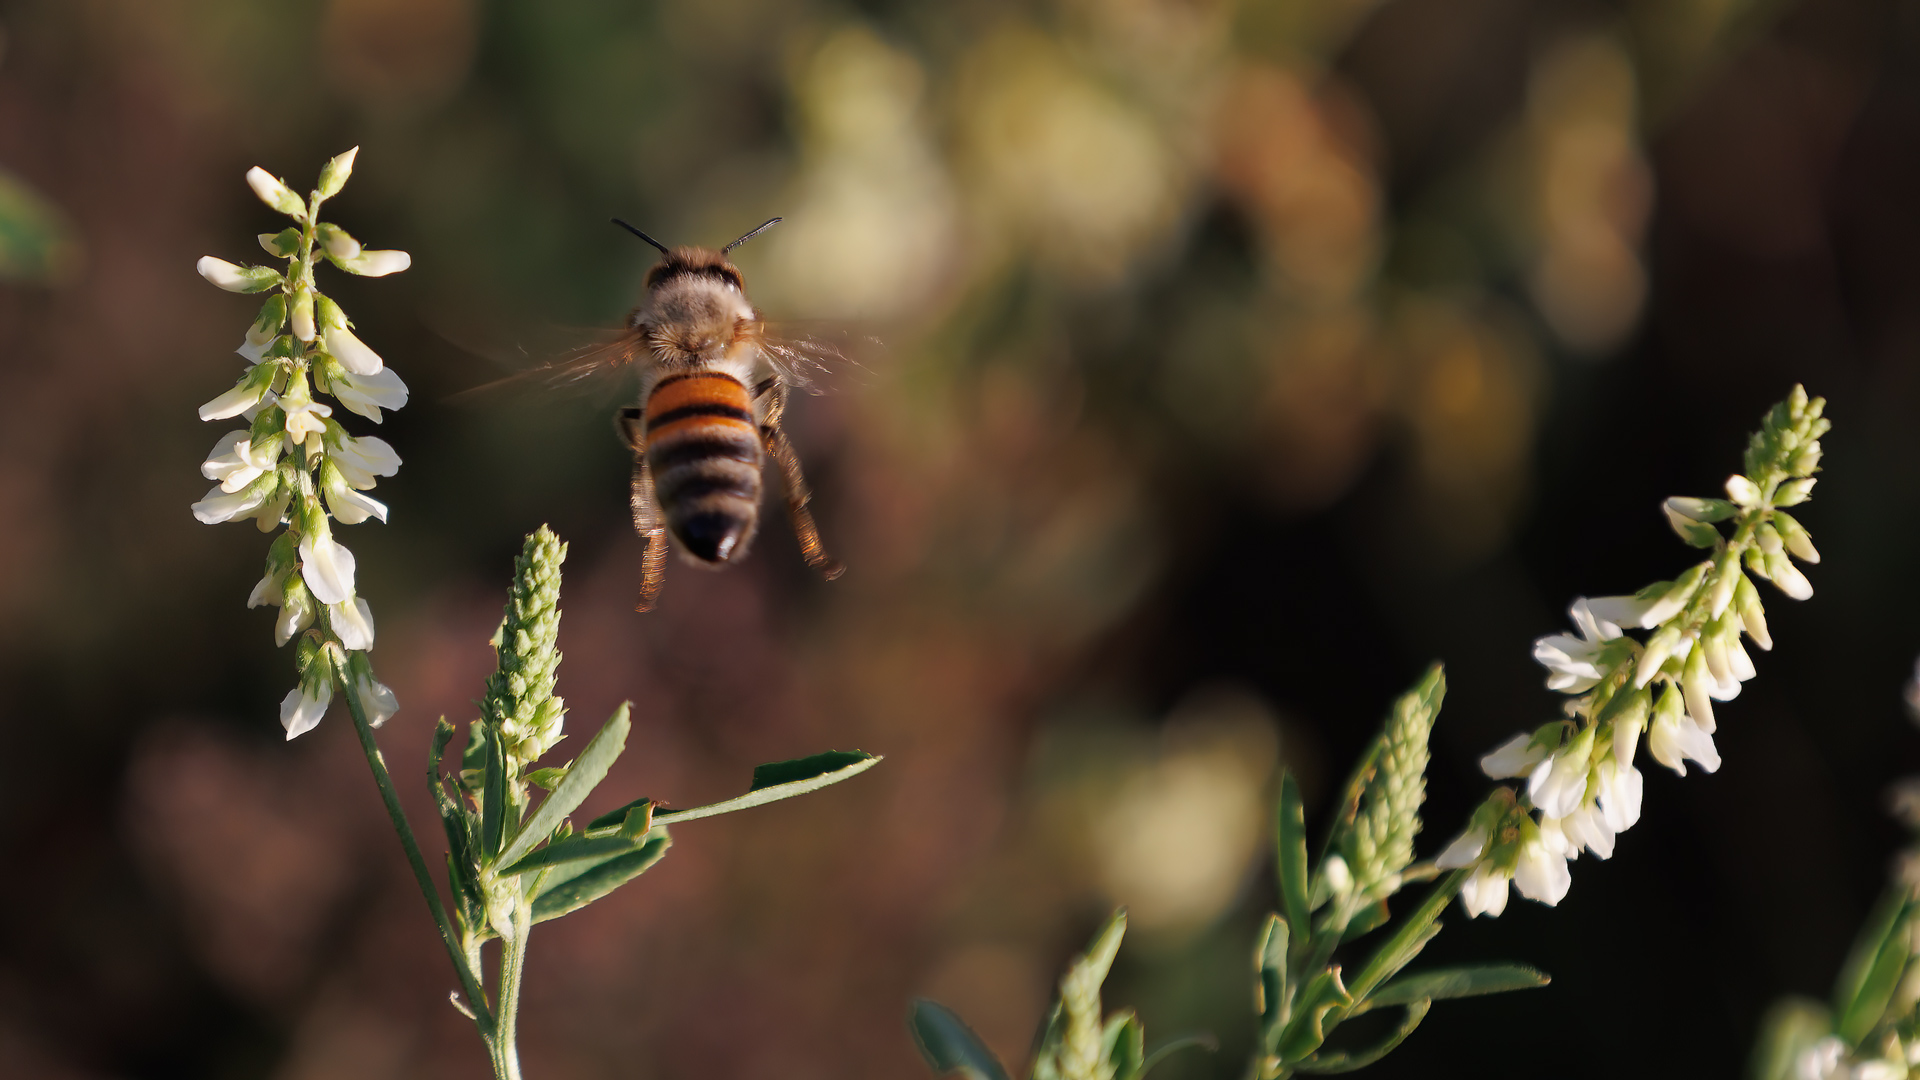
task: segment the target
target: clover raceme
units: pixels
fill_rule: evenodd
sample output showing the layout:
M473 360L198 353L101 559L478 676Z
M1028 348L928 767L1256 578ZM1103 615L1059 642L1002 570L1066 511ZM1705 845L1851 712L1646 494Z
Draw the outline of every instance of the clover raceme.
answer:
M376 353L356 336L344 311L316 288L315 271L322 260L357 276L383 276L409 267L407 252L366 250L339 226L318 220L323 203L338 193L352 172L357 147L328 161L307 200L257 166L247 174L247 183L266 205L294 220L292 227L257 238L268 254L287 260L286 268L243 266L207 255L195 267L208 282L233 293L270 293L236 351L250 364L232 388L200 407L204 421L242 419L248 426L223 434L201 466L203 475L217 484L191 510L205 524L252 519L264 533L287 527L269 548L265 573L248 598L248 607L270 605L281 609L273 627L277 645L296 640L297 685L282 702L281 719L289 740L313 728L338 690L353 694L376 727L398 709L393 692L375 678L368 654L376 640L371 607L357 594L353 553L333 537L332 526L388 519L387 504L364 493L397 471L400 461L391 446L377 437L350 435L335 414L342 409L377 423L407 402L407 387ZM318 400L315 394L333 397L337 407Z
M1480 760L1490 778L1524 780L1523 787L1497 789L1463 833L1435 861L1441 869L1473 868L1460 895L1468 913L1498 915L1505 907L1508 880L1530 899L1556 905L1569 888L1567 866L1583 850L1609 858L1616 836L1639 820L1643 780L1634 760L1643 733L1652 759L1684 776L1690 760L1709 773L1719 769L1714 702L1731 701L1757 672L1741 636L1766 651L1772 643L1754 576L1769 581L1790 599L1807 599L1813 588L1794 560L1817 564L1820 557L1806 529L1785 510L1809 498L1820 464L1824 401L1798 387L1768 413L1745 453L1745 472L1728 478L1725 499L1671 497L1662 507L1681 539L1712 554L1674 581L1655 583L1633 595L1576 599L1569 612L1577 633L1549 635L1536 641L1534 656L1548 670L1547 687L1571 695L1564 705L1566 718L1509 739ZM1643 642L1629 630L1651 631Z

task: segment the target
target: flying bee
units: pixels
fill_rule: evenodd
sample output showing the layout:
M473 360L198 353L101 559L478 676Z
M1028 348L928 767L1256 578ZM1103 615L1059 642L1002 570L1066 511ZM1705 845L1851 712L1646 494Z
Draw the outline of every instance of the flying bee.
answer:
M770 460L781 474L789 515L805 562L830 581L845 569L826 552L808 505L811 497L797 453L781 428L791 386L804 380L793 364L807 360L804 344L770 339L761 316L745 298L741 273L727 258L730 251L782 220L776 216L720 249L666 246L621 219L613 220L663 254L645 279L645 294L616 341L560 366L561 382L579 378L595 368L636 364L640 374L639 402L616 413L615 430L634 455L630 494L633 525L646 544L637 612L653 608L663 583L669 533L686 562L716 569L746 554L757 533L765 467Z

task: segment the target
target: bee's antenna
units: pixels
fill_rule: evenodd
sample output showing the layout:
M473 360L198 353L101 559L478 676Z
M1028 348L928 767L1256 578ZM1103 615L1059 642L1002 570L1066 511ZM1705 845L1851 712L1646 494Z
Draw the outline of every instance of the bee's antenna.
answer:
M736 247L741 245L783 220L781 217L773 217L722 248L720 252L724 255Z
M612 223L623 227L664 254L669 254L669 249L658 241L625 221L616 217L612 219Z

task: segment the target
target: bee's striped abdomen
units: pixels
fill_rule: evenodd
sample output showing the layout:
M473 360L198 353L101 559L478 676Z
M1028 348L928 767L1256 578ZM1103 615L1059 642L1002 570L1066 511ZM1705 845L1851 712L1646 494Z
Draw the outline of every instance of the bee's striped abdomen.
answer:
M732 376L720 371L701 370L664 376L652 389L645 405L646 451L655 491L669 528L687 552L704 563L722 563L745 552L754 536L761 493L763 449L747 388Z

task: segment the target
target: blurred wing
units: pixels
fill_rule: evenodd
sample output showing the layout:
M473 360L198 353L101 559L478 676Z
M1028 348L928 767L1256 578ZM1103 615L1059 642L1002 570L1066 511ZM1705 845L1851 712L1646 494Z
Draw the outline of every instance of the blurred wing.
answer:
M877 337L859 335L843 328L768 322L761 346L763 356L785 384L814 394L838 393L871 383L873 372L862 359L878 351L882 344Z
M626 331L611 339L576 346L538 365L457 393L452 400L464 400L491 395L503 391L549 391L562 390L591 391L604 385L610 376L633 363L639 356L643 344L639 331Z

